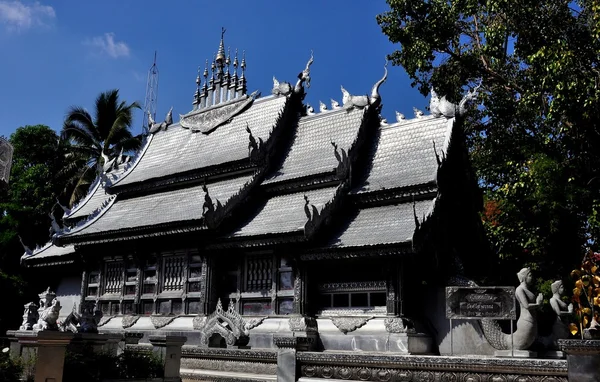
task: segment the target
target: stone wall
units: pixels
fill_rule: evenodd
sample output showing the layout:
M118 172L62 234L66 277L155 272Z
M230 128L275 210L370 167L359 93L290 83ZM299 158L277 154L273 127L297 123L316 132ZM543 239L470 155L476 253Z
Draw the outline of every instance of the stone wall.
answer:
M56 289L56 295L62 307L60 311L59 320L66 318L71 312L74 305L79 309L81 294L81 274L76 276L66 276L60 279L60 281Z

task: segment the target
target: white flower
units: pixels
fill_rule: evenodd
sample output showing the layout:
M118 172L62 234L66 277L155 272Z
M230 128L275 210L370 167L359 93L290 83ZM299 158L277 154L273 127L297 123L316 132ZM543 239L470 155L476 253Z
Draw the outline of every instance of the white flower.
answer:
M6 347L2 349L3 354L4 353L8 353L9 351L9 347Z

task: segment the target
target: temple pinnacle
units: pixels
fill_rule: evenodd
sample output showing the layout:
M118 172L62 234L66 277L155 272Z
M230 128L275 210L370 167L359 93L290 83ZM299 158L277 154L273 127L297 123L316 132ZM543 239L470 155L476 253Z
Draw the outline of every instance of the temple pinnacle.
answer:
M218 51L215 60L218 65L222 67L226 59L225 55L224 42L224 35L226 31L226 29L222 27L221 36L221 38Z

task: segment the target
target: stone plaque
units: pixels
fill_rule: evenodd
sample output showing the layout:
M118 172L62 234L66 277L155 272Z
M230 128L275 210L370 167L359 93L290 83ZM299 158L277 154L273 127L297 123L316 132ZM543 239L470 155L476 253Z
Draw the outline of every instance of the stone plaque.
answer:
M483 318L492 319L516 319L515 296L515 287L446 287L446 318L451 319L479 319Z

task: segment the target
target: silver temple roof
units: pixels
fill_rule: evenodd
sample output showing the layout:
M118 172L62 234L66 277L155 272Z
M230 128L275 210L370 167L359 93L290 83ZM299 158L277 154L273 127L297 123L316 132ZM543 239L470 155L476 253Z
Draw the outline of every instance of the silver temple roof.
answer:
M69 245L62 247L56 246L50 242L40 248L36 248L30 256L26 253L21 257L21 261L27 261L41 259L46 259L65 256L71 254L75 253L75 249L73 245Z
M445 151L452 125L452 119L428 117L417 118L388 126L382 127L379 142L375 150L371 168L365 182L354 190L355 193L364 193L386 189L407 187L434 182L438 166L436 158L435 151L442 157L442 151Z
M192 187L150 194L145 196L117 201L112 205L99 217L62 236L77 236L146 226L150 226L181 221L200 220L202 216L205 193L200 185ZM223 204L244 186L253 177L249 175L208 184L208 191L214 203L218 200Z
M357 137L364 114L366 110L355 109L351 111L340 110L328 111L310 116L301 118L295 136L293 144L281 168L272 175L263 183L266 184L334 171L338 165L331 142L337 144L339 150L344 149L347 153Z
M347 226L330 241L329 246L335 248L372 246L386 244L394 244L411 242L416 227L415 224L414 213L421 221L428 212L432 205L433 200L416 201L413 211L413 203L407 203L377 207L367 208L360 210L356 216L349 222Z
M248 158L248 134L245 127L248 126L257 140L261 138L266 141L276 124L286 105L288 97L267 97L263 99L257 99L248 110L236 116L228 123L207 134L192 131L184 128L177 124L168 127L166 131L160 131L154 135L147 150L130 171L112 185L119 186L131 184L184 172L222 164Z
M231 236L233 237L248 236L255 236L275 233L302 232L305 224L308 220L304 210L305 202L304 196L306 195L311 203L320 211L326 203L332 199L338 187L327 187L319 189L307 191L302 193L296 193L273 197L269 199L259 212L248 222L235 231Z

